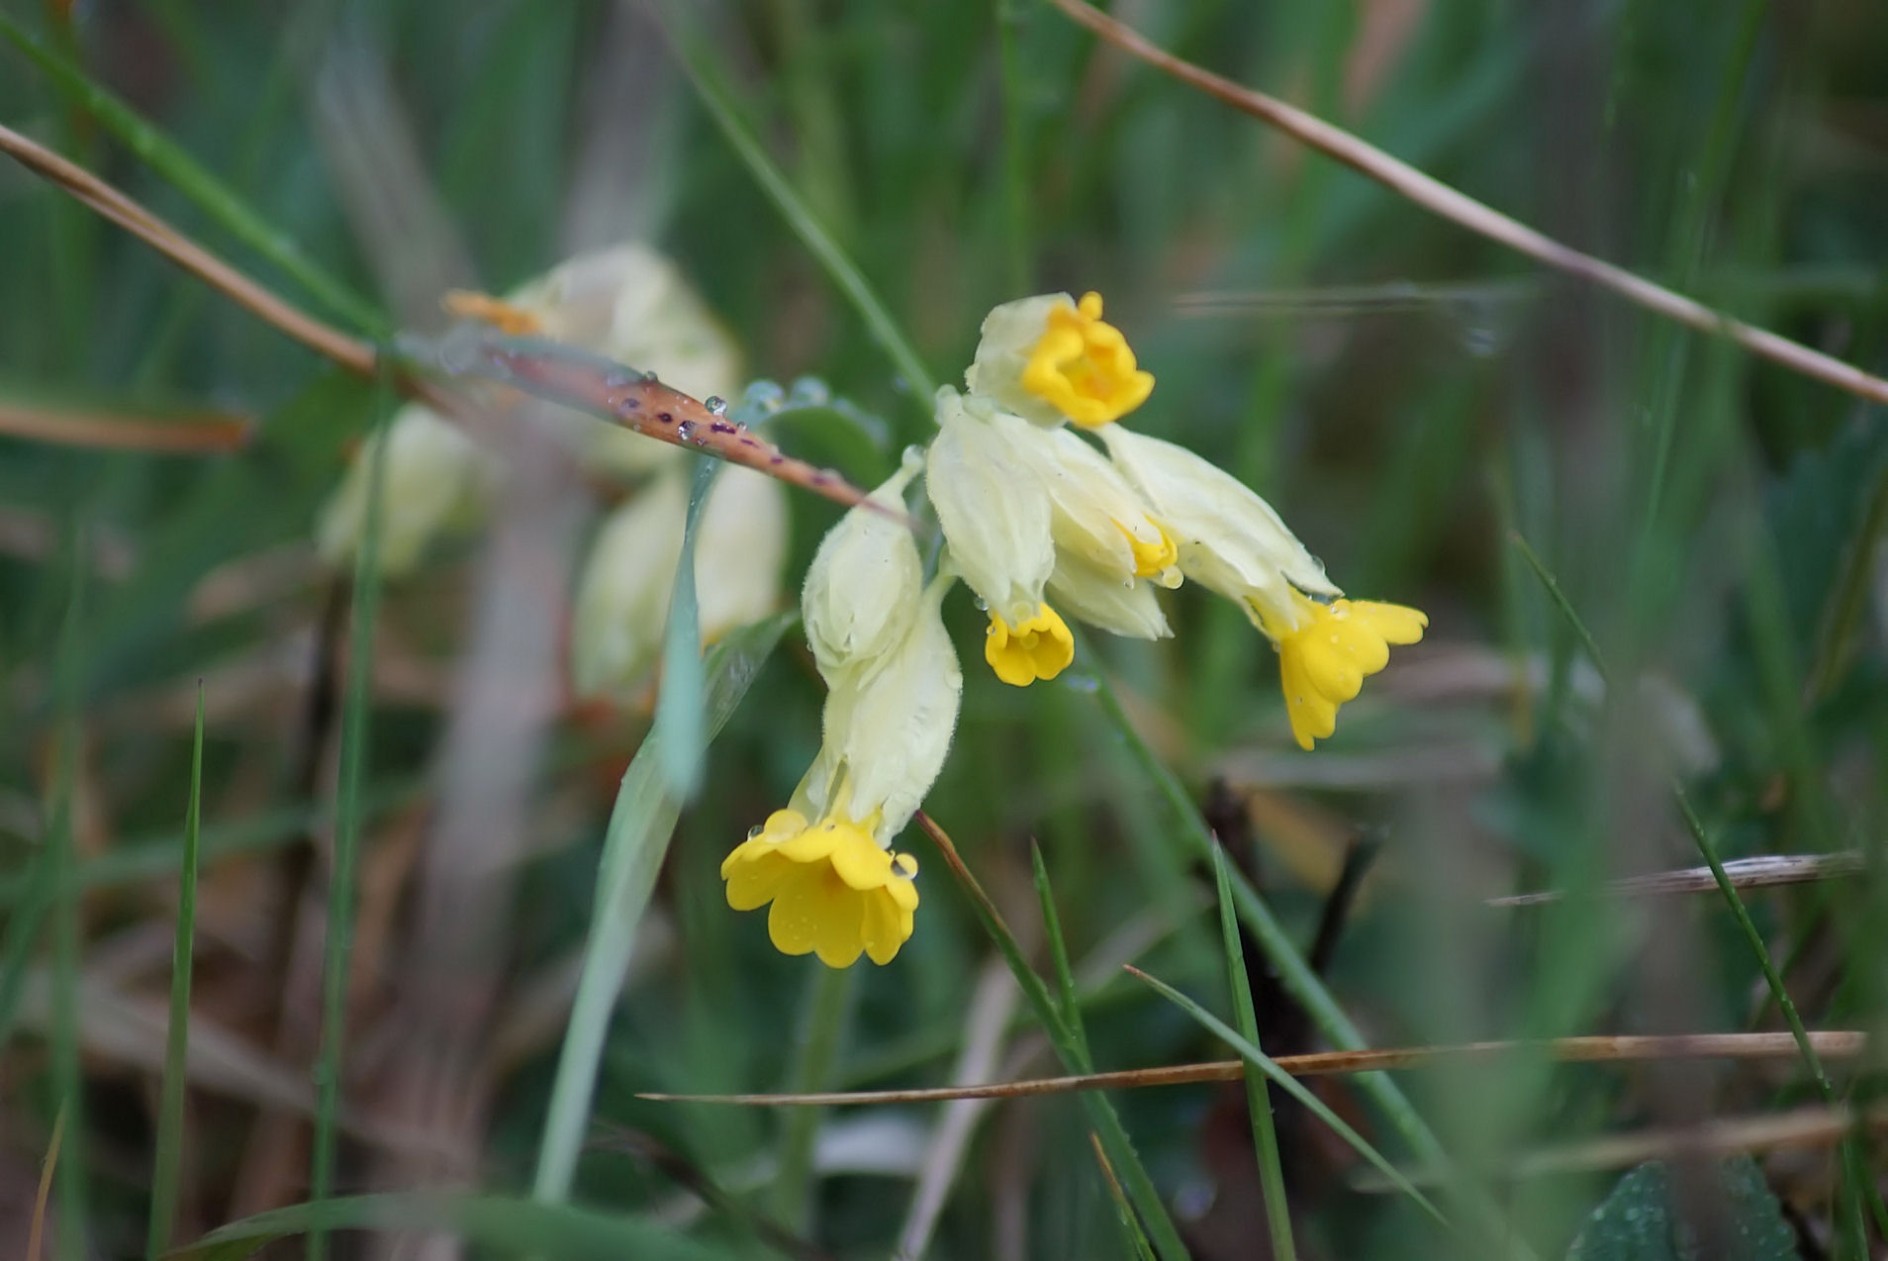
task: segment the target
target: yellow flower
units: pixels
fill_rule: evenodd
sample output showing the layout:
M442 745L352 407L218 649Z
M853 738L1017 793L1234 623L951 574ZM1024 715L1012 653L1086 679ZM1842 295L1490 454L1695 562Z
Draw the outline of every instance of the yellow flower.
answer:
M1116 467L1139 493L1176 542L1179 568L1186 577L1236 602L1261 629L1268 616L1291 622L1297 592L1334 597L1341 593L1327 579L1322 564L1306 550L1268 503L1237 479L1188 449L1114 425L1100 433Z
M768 925L773 943L786 954L816 953L830 967L846 967L863 952L880 964L888 962L911 934L916 906L915 861L890 849L942 769L958 714L962 675L939 609L950 578L936 580L918 597L900 643L871 660L846 659L829 675L822 748L784 810L778 811L722 865L729 904L738 911L773 903Z
M1073 637L1063 619L1046 604L1041 604L1034 615L1013 625L992 610L985 642L985 658L1000 680L1014 686L1026 686L1039 679L1052 680L1073 661L1074 652Z
M814 953L830 968L849 967L864 953L876 964L888 964L912 934L919 897L914 880L918 867L914 857L881 848L864 828L830 817L814 825L795 810L787 809L774 812L759 833L735 849L721 865L729 906L740 912L772 904L768 917L769 938L780 952L795 956Z
M981 340L965 381L972 392L989 398L1011 412L1041 424L1056 425L1066 419L1087 427L1106 425L1142 405L1155 385L1153 375L1138 369L1135 355L1120 330L1102 320L1102 298L1090 291L1077 303L1065 294L1040 295L997 306L984 321Z
M1176 540L1118 471L1084 439L1065 429L1037 426L976 395L962 396L947 387L937 395L938 433L927 456L926 486L948 544L948 562L982 600L991 620L985 655L1002 680L1020 686L1057 674L1072 659L1072 639L1046 597L1052 593L1081 619L1116 634L1155 639L1170 633L1148 582L1170 587L1181 581Z
M1426 615L1412 608L1386 603L1338 599L1326 605L1294 593L1296 622L1289 627L1273 624L1278 649L1282 685L1293 735L1302 749L1312 750L1315 740L1332 736L1339 707L1357 696L1366 677L1383 669L1389 661L1389 646L1418 643L1427 625Z

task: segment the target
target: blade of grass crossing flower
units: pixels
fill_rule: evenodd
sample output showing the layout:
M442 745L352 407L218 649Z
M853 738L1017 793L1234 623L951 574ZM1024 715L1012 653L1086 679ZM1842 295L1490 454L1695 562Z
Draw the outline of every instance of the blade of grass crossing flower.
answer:
M626 771L605 833L592 924L553 1084L532 1191L538 1201L557 1202L567 1198L584 1141L609 1022L632 955L636 935L681 809L681 800L667 788L661 745L667 737L659 721L647 736ZM792 616L783 614L728 635L710 654L705 670L703 725L706 741L712 741L758 673Z
M1131 972L1230 1046L1241 1059L1277 1084L1327 1125L1361 1156L1375 1167L1395 1186L1414 1201L1439 1223L1447 1225L1447 1220L1417 1187L1360 1134L1294 1078L1276 1065L1259 1049L1187 996L1156 978L1129 967Z
M871 335L913 392L928 407L936 387L921 358L861 272L770 157L741 116L735 102L707 62L703 44L685 34L676 40L677 52L701 101L730 145L795 233L853 305Z
M1078 1019L1065 1018L1051 991L1027 961L1020 946L989 895L966 866L946 832L921 811L915 816L922 829L932 838L986 930L1003 955L1063 1064L1072 1073L1085 1074L1093 1071ZM1188 1252L1108 1097L1100 1092L1087 1092L1080 1098L1098 1137L1161 1259L1186 1258Z
M667 792L684 802L693 796L698 786L703 757L703 673L695 565L698 532L704 506L720 466L719 461L696 457L691 496L687 511L683 540L673 585L663 649L661 683L656 710L656 723L665 735L660 747Z
M1269 1090L1263 1075L1247 1072L1244 1081L1273 1255L1279 1261L1292 1261L1296 1256L1291 1220ZM1216 844L1213 851L1218 906L1234 1015L1240 1035L1256 1050L1261 1046L1249 977L1239 936L1224 849Z
M52 1079L67 1137L56 1173L61 1218L55 1253L63 1261L75 1261L87 1255L88 1190L78 1008L81 951L76 844L73 821L81 679L79 649L87 544L83 530L74 530L71 539L69 601L62 630L55 685L58 711L47 832L48 860L53 871L52 892L53 993L52 998Z
M182 1160L189 1021L199 854L204 726L203 692L199 686L193 734L191 773L173 955L173 969L164 1067L155 1150L147 1256L153 1261L168 1249L176 1210Z
M347 319L361 332L380 337L392 330L375 307L322 269L233 190L119 98L95 82L67 58L45 46L4 14L0 14L0 36L37 65L60 91L79 104L103 126L222 227L288 275L335 314Z
M1039 846L1032 842L1031 851L1033 876L1058 987L1060 1011L1072 1038L1080 1050L1084 1060L1090 1059L1085 1029L1081 1019L1080 995L1073 973L1047 871Z
M353 580L351 640L342 709L337 800L329 865L323 966L321 1036L315 1071L316 1105L310 1167L311 1200L325 1200L332 1195L341 1079L346 1032L346 1004L353 935L357 857L363 823L362 780L371 705L372 660L379 591L379 554L386 507L386 440L373 442L366 517ZM317 1228L309 1234L306 1254L310 1261L326 1261L326 1232ZM384 407L377 432L384 437L387 424ZM381 403L385 403L386 384L383 378Z

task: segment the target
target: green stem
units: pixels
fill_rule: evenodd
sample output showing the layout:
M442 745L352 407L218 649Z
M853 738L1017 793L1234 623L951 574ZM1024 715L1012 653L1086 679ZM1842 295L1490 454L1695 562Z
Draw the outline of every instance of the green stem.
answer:
M848 1021L853 985L853 969L832 969L821 965L812 979L803 1036L788 1079L790 1091L807 1093L825 1090L831 1081ZM782 1138L777 1175L771 1191L772 1212L790 1232L805 1235L811 1228L815 1146L824 1111L813 1107L788 1110Z

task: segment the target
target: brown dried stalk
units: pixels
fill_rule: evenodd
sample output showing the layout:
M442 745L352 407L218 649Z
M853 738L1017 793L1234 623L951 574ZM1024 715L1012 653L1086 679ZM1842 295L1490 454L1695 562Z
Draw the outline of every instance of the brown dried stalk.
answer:
M1764 1060L1795 1057L1800 1051L1791 1033L1763 1033L1669 1036L1578 1036L1540 1043L1506 1040L1435 1046L1313 1053L1275 1058L1275 1065L1296 1077L1332 1075L1420 1067L1455 1058L1494 1056L1524 1050L1541 1051L1560 1063L1635 1062L1682 1059ZM932 1102L980 1098L1018 1098L1086 1090L1166 1086L1240 1080L1244 1074L1244 1061L1232 1060L980 1085L886 1091L715 1095L648 1093L638 1097L655 1101L771 1106L821 1106ZM1812 1047L1829 1058L1852 1058L1862 1054L1867 1035L1852 1031L1822 1031L1809 1034Z
M253 420L244 416L211 411L192 413L169 419L117 415L95 410L78 410L39 405L27 406L0 401L0 435L61 444L116 450L173 453L221 452L241 449L253 433Z
M846 482L838 473L796 460L692 397L598 357L579 355L549 344L535 348L495 335L473 339L469 363L429 361L428 367L452 378L498 379L521 390L606 417L644 436L710 453L812 491L849 507L865 500L865 493ZM326 324L282 300L95 175L11 129L0 124L0 150L130 232L267 323L357 375L373 376L381 367L378 348ZM454 400L435 384L397 371L392 384L441 411L458 410Z
M1248 114L1375 181L1428 210L1548 266L1612 292L1656 314L1706 334L1721 336L1759 357L1875 402L1888 402L1888 381L1779 335L1735 319L1615 265L1573 249L1473 199L1345 131L1277 99L1234 82L1165 52L1127 25L1079 0L1050 0L1068 16L1110 44L1210 96Z

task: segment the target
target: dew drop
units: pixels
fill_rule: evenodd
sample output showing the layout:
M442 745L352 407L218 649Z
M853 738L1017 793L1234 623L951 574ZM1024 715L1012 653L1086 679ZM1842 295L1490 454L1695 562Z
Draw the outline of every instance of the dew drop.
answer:
M716 416L721 416L726 414L728 403L720 397L711 395L703 401L708 411Z
M695 438L695 427L691 421L683 420L676 427L676 436L679 442L692 442Z
M746 839L751 841L761 836L764 830L761 825L756 825L747 830Z

